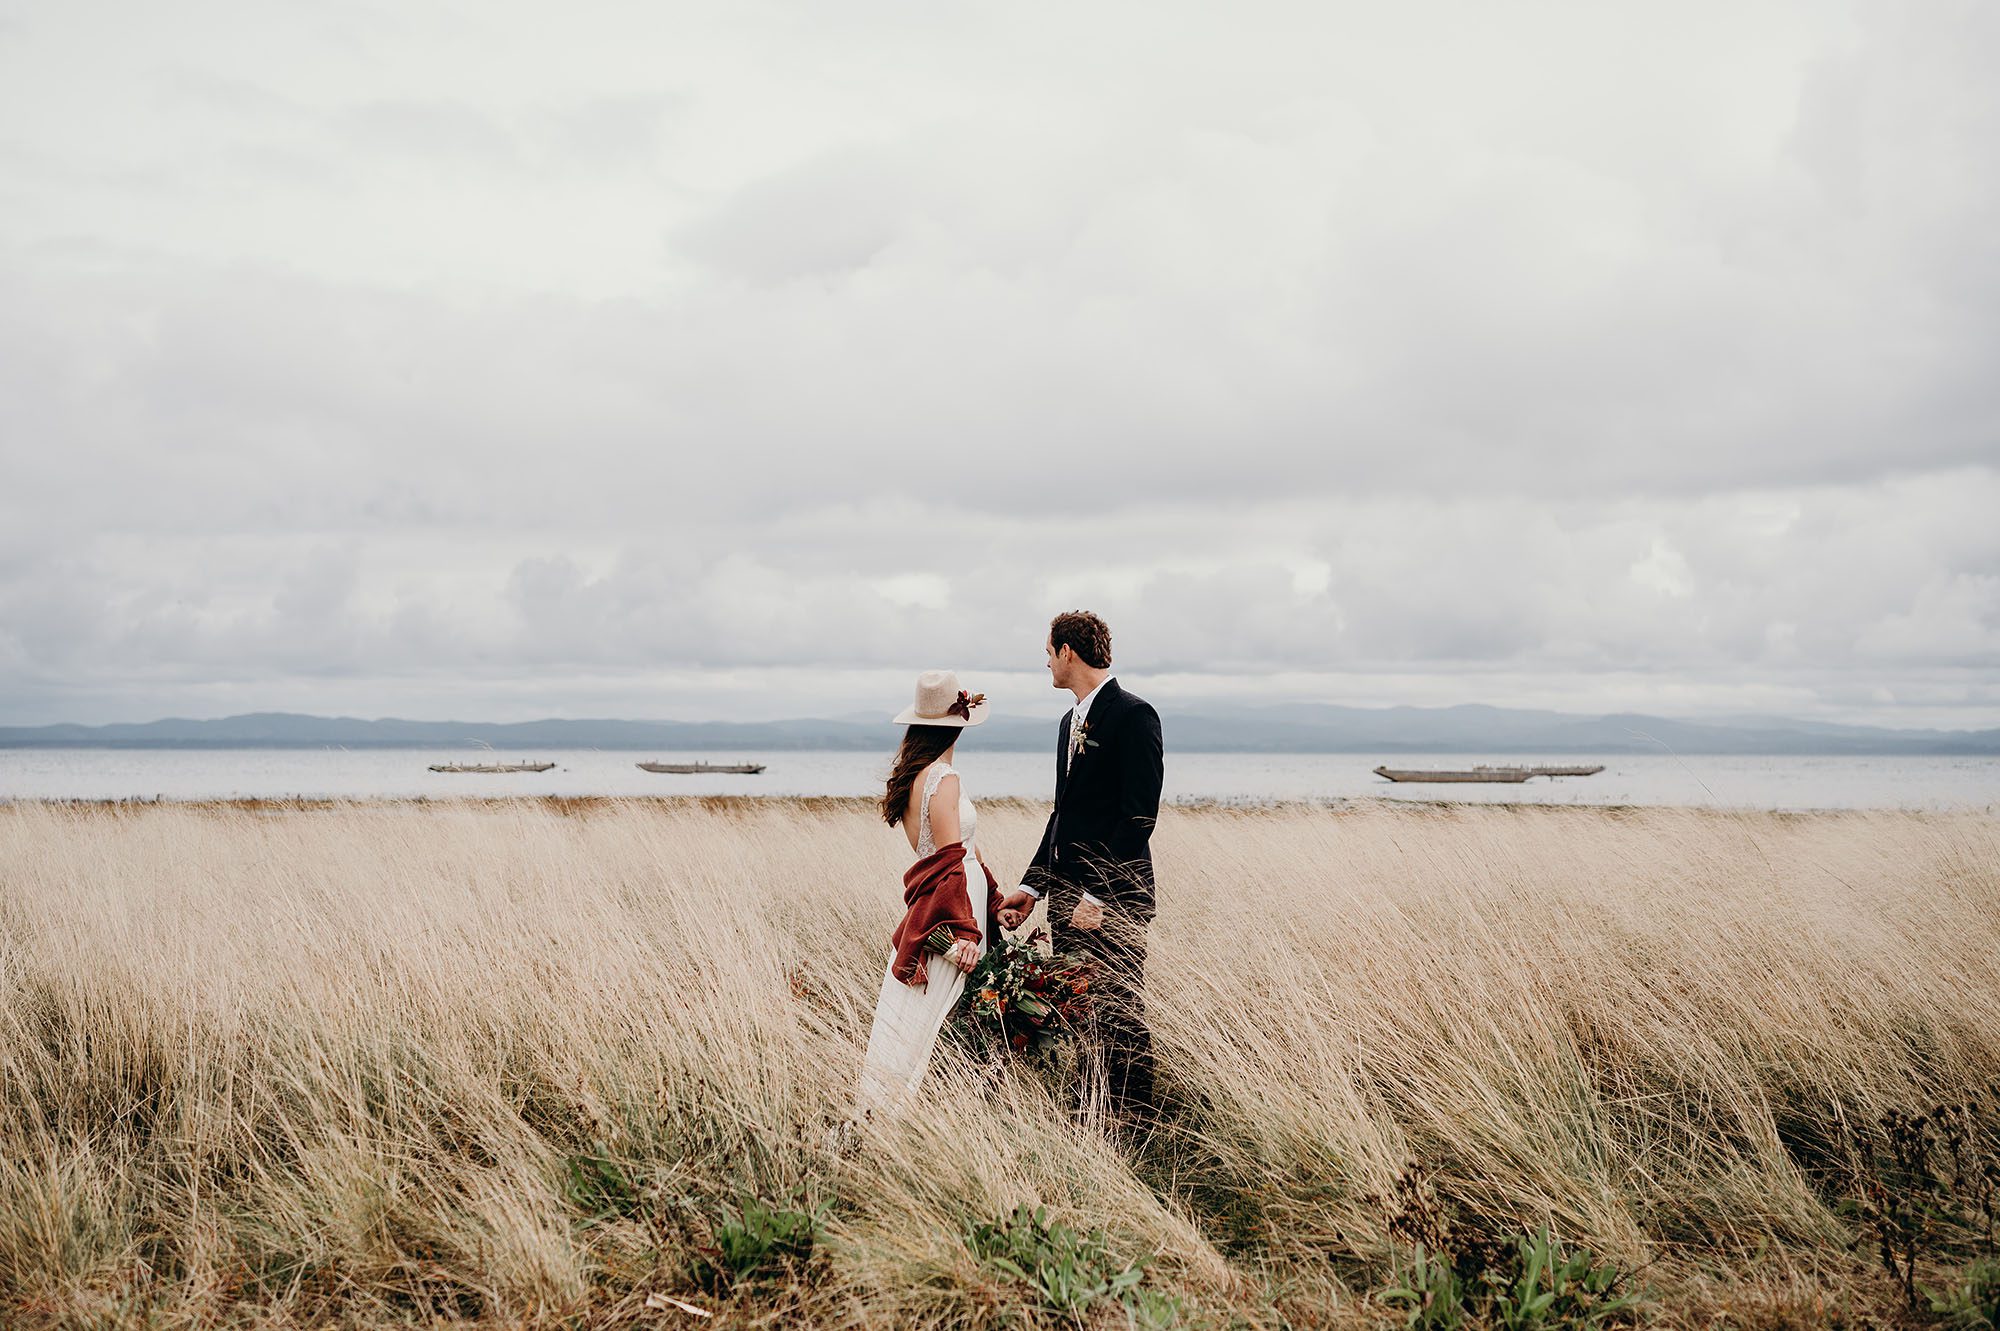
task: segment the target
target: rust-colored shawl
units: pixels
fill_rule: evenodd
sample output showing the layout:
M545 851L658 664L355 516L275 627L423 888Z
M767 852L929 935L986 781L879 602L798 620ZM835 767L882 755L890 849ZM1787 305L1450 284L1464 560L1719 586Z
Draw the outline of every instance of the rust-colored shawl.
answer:
M925 941L939 925L948 925L957 938L977 942L982 932L973 913L971 891L964 868L965 848L962 842L952 842L913 864L904 876L906 912L892 936L894 977L913 988L927 987ZM986 881L985 935L991 940L1001 899L998 885L990 869L980 862Z

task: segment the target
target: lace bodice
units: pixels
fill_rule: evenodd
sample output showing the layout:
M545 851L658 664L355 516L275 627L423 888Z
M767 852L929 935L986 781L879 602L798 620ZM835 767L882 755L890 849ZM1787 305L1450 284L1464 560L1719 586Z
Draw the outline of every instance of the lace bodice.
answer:
M948 775L956 775L955 769L942 761L932 765L925 776L919 819L919 837L916 849L917 856L921 859L935 852L937 848L930 821L930 803L932 795L943 778ZM960 824L960 841L967 846L972 845L976 824L976 811L961 781L958 809Z

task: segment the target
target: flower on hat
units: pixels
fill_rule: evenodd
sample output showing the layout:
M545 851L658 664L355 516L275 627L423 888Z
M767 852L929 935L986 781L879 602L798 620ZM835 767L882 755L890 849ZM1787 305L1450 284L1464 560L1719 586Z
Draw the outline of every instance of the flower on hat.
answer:
M956 700L946 709L946 715L956 715L969 721L971 717L971 709L985 702L985 694L969 694L964 690L959 690Z

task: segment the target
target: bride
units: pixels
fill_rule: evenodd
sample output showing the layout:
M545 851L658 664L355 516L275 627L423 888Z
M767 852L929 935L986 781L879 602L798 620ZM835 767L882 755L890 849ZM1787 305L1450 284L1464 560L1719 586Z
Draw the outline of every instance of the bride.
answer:
M926 671L918 677L913 705L892 719L908 726L894 761L882 804L883 819L891 826L900 825L917 859L904 876L905 915L892 936L892 953L885 969L862 1069L857 1106L863 1113L907 1099L919 1085L943 1023L995 933L1000 898L995 877L980 858L974 843L976 812L951 761L962 730L982 723L988 714L983 694L967 694L952 671ZM941 954L930 941L942 925L953 939Z

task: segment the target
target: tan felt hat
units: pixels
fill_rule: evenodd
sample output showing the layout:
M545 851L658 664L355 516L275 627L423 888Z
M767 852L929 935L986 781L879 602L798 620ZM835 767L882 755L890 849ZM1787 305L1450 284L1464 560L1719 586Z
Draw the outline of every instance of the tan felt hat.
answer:
M981 724L987 718L988 708L984 694L969 694L961 688L955 672L947 670L924 671L917 679L913 704L892 718L892 723L966 727Z

